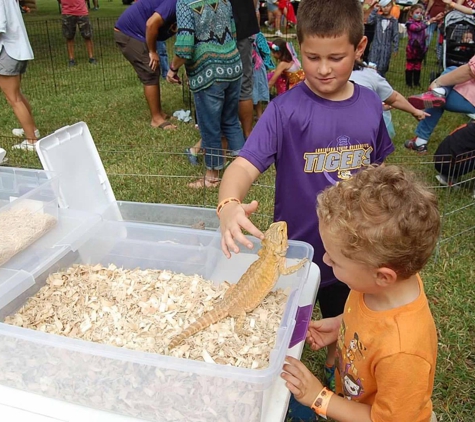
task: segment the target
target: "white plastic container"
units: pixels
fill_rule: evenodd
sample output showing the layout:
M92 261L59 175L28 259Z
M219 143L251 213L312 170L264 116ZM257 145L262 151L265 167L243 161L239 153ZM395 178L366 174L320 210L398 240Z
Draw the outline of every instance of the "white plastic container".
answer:
M2 266L16 254L20 252L52 228L58 220L58 178L51 173L44 171L2 167L0 171L0 217L3 221L2 244L2 250L0 254L0 266ZM17 242L11 240L16 239L20 233L24 234L22 239ZM25 231L24 225L28 222L34 222Z
M259 421L264 411L264 397L280 373L293 330L299 297L307 278L310 264L295 273L279 279L277 288L291 287L291 291L268 368L260 370L245 369L140 352L53 335L0 323L0 384L84 405L152 421ZM35 277L34 284L0 308L0 320L13 313L43 286L48 275L57 270L66 268L75 263L107 265L111 263L123 268L165 269L190 275L198 274L217 283L225 281L235 283L257 257L256 252L244 250L229 260L224 257L220 248L220 234L215 232L118 221L104 221L94 228L94 232L75 252L70 251L57 262L45 266L42 274ZM313 251L310 245L302 242L289 241L288 266L305 257L311 261ZM259 242L253 239L257 247Z
M0 323L0 384L53 398L151 421L261 421L273 402L272 390L278 380L294 329L299 299L308 277L309 264L297 272L279 279L276 288L291 288L268 368L252 370L175 358L73 339ZM44 167L55 171L61 182L59 201L59 227L38 241L38 251L30 248L11 260L12 267L3 270L6 282L1 282L2 273L0 269L0 321L15 312L44 285L49 274L76 264L113 264L123 268L165 269L190 275L198 274L217 283L227 281L234 284L257 257L259 241L254 238L255 250L244 249L228 261L220 249L220 235L216 230L219 225L214 210L191 207L116 201L106 174L87 126L83 122L61 129L38 142L37 150ZM289 241L288 266L303 258L312 259L313 250L311 246L303 242ZM189 228L203 221L207 231Z
M45 170L55 171L61 181L60 197L59 202L61 207L85 211L102 215L104 219L131 221L192 228L198 225L206 230L218 230L219 222L214 209L176 205L144 203L125 201L117 201L88 127L83 121L73 125L64 127L41 139L37 144L37 152Z
M0 219L5 212L25 209L33 213L50 214L56 221L54 227L32 243L14 255L0 266L0 308L13 298L35 285L35 277L40 274L45 266L57 261L71 250L76 250L88 235L88 231L102 220L98 214L93 214L74 210L58 209L59 189L59 179L55 173L46 171L16 168L2 167L0 171ZM0 236L6 234L0 232Z

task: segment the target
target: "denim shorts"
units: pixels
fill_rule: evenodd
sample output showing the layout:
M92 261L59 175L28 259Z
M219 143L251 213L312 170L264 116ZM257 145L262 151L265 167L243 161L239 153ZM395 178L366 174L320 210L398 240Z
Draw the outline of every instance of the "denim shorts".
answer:
M5 48L2 48L0 55L0 75L5 76L16 76L25 73L28 61L21 61L14 59L7 54Z
M268 12L274 12L278 10L278 3L272 3L268 1L267 0L267 4L266 2Z

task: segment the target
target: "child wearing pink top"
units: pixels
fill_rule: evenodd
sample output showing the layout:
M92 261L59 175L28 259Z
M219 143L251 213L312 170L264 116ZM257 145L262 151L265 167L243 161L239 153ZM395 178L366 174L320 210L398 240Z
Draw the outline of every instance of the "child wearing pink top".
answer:
M405 142L405 147L420 154L426 154L428 141L445 110L455 112L468 114L470 117L475 118L475 55L468 63L459 67L449 67L436 79L431 84L428 92L422 94L409 97L408 100L415 108L424 109L430 115L419 123L415 131L416 137Z
M67 41L67 47L69 59L69 66L71 67L76 65L74 54L74 40L76 32L76 27L78 27L81 35L85 42L90 64L98 64L93 53L92 30L88 15L88 10L84 0L57 0L61 3L62 23L62 32Z

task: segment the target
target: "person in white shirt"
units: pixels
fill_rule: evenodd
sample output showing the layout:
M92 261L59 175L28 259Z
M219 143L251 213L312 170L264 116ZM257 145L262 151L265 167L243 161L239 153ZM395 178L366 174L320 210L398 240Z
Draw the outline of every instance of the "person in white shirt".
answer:
M34 58L33 54L21 13L17 0L2 0L0 3L0 87L13 110L23 129L14 129L12 134L27 138L21 143L13 147L30 150L34 150L34 144L39 137L39 133L36 127L29 102L20 90L21 76L26 70L28 61Z

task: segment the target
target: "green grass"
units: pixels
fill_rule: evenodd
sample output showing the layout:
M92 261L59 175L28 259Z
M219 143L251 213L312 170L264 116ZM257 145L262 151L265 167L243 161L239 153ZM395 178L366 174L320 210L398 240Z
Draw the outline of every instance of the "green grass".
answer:
M188 204L213 208L217 201L217 190L193 191L185 185L190 181L204 174L204 167L190 167L183 152L184 148L195 143L201 137L191 124L178 123L178 130L172 133L149 127L149 116L140 85L132 69L115 48L112 39L112 27L115 19L125 8L118 0L102 2L99 12L91 12L95 29L95 47L99 54L100 66L93 67L79 60L85 56L81 38L77 40L79 63L76 69L67 69L65 44L61 36L56 2L52 0L38 0L38 13L25 16L37 59L31 64L24 81L24 92L30 98L37 124L43 135L62 127L81 121L87 122L111 181L117 199L146 202ZM445 422L473 421L475 389L475 356L473 351L475 335L474 231L452 238L454 234L475 226L475 215L471 191L438 189L441 209L444 215L443 240L437 254L422 273L439 334L439 353L435 387L433 395L436 413ZM420 157L404 149L403 142L412 136L417 123L412 117L395 110L393 119L397 134L394 140L396 151L388 162L399 163L414 170L431 186L436 186L431 155ZM8 151L9 164L27 167L41 167L35 154L9 149L17 141L11 137L11 128L18 126L11 109L0 96L0 145ZM273 202L273 169L261 177L247 197L260 200L260 215L253 219L262 229L270 222ZM162 87L162 102L166 112L190 108L188 92L183 95L182 89L165 83ZM467 121L465 116L446 112L431 139L429 150L432 154L441 140L454 128ZM399 55L394 59L387 77L391 84L406 96L417 91L405 89L404 80L404 49L402 44ZM302 360L321 376L323 352L314 353L305 348ZM431 70L437 69L432 47L422 74L422 85L427 87ZM49 39L44 34L45 19L48 19Z

